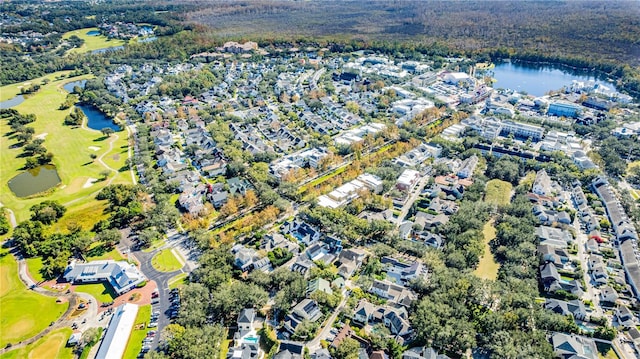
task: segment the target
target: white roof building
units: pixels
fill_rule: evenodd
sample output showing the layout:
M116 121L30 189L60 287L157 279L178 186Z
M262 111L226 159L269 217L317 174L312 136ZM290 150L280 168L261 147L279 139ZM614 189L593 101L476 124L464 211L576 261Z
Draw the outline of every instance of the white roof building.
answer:
M136 266L125 261L100 260L86 263L71 262L65 270L63 276L65 280L72 283L77 282L99 282L106 281L111 285L118 295L127 292L146 280L146 277L140 272Z
M129 303L125 303L115 309L115 312L110 321L106 332L98 350L98 352L95 358L98 359L105 359L122 358L124 354L131 331L133 328L138 311L138 305Z

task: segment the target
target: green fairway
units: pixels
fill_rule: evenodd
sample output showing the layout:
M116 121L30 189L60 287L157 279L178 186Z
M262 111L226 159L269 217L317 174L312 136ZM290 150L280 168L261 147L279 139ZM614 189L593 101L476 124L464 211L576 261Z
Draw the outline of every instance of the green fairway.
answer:
M139 353L142 347L142 340L145 338L148 331L151 330L146 328L149 323L151 314L151 305L145 305L139 307L134 326L144 323L146 325L141 329L134 329L131 333L122 359L135 359Z
M101 35L95 36L91 36L87 34L91 31L99 31L99 29L94 27L95 28L88 28L80 29L68 32L63 35L63 38L68 38L73 35L74 35L84 40L84 44L80 48L76 48L69 50L69 53L84 53L100 49L124 45L125 41L118 39L109 39L105 36Z
M489 242L496 237L496 231L493 220L491 220L485 224L483 228L484 244L484 252L481 258L478 266L474 273L478 277L485 279L495 280L497 277L499 266L499 264L495 262L493 254L491 252Z
M172 252L171 249L164 249L155 255L152 259L152 266L157 270L163 272L170 272L181 269L183 265L176 257Z
M4 250L0 254L0 309L2 313L0 317L0 347L4 347L8 343L17 343L23 340L34 336L60 317L68 307L68 303L57 304L55 297L44 296L27 289L20 280L17 273L18 267L14 257Z
M97 300L101 303L111 302L118 296L113 289L109 284L103 283L88 283L86 284L80 284L76 285L75 290L77 292L81 292L89 294L93 296Z
M487 182L486 189L485 202L497 205L507 205L510 203L512 186L511 183L503 181L496 179L494 179Z
M28 219L30 207L44 199L56 200L68 207L65 217L73 216L79 212L84 212L88 203L96 203L94 194L110 182L115 183L132 183L129 171L120 172L110 175L108 180L93 183L92 179L101 178L100 173L108 168L91 159L90 155L95 154L103 157L108 166L117 170L125 166L127 156L126 151L128 145L126 130L106 138L98 131L83 128L75 128L63 125L64 118L70 110L59 110L59 105L65 100L67 93L61 86L68 82L91 77L90 74L69 79L55 80L44 86L36 93L14 108L21 113L27 114L32 113L37 116L37 120L27 126L35 128L35 136L45 137L44 145L54 156L53 160L62 182L58 187L44 196L19 198L10 191L7 182L22 171L26 159L17 157L22 153L22 148L11 148L17 141L6 136L10 129L6 121L0 121L0 133L2 140L0 162L0 203L14 211L18 222ZM2 89L15 87L15 85L5 85ZM90 218L92 222L85 229L98 220ZM86 213L81 218L87 221Z
M66 347L66 343L72 333L71 328L61 328L48 334L36 342L26 346L26 347L10 351L1 356L0 359L38 358L59 359L69 359L73 358L73 347Z
M68 71L60 71L53 73L37 78L22 82L7 85L0 87L0 101L4 101L12 98L19 94L22 87L27 88L34 84L41 84L45 79L49 81L55 81L60 79L64 79L72 72L67 70ZM69 83L74 80L68 80ZM64 84L68 81L63 81ZM84 77L78 77L79 79Z

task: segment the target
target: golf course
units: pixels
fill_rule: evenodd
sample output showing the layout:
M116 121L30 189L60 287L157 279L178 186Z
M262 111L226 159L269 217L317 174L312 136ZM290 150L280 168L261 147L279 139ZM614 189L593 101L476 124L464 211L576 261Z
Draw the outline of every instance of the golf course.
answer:
M63 36L64 40L74 35L84 40L84 44L79 48L73 48L67 53L83 53L106 48L124 45L125 41L118 39L110 39L103 35L99 34L94 34L100 30L95 27L91 28L87 28L66 32Z
M60 106L65 100L67 93L62 87L65 83L90 78L91 74L70 78L59 78L65 73L57 73L47 76L50 82L43 84L40 90L34 94L26 96L24 102L12 108L23 114L36 114L36 121L26 126L35 128L34 137L44 139L44 147L54 155L53 162L61 183L47 192L26 197L18 197L8 188L8 182L23 171L25 158L20 157L23 151L21 147L13 147L18 141L11 136L11 130L6 120L0 121L0 133L2 137L2 155L0 161L0 203L14 212L18 222L29 219L29 208L45 199L57 201L69 208L60 225L65 225L66 218L72 218L81 212L83 219L90 218L92 223L102 214L102 206L95 201L95 193L110 183L132 183L131 175L125 168L128 147L127 132L123 130L107 137L99 131L88 129L85 125L77 127L63 125L64 117L74 109L60 110ZM4 99L6 93L16 94L22 86L28 86L31 81L26 83L7 85L0 88L0 92ZM108 172L107 178L103 177Z
M4 347L9 343L16 343L36 335L60 317L68 309L68 303L56 303L56 298L42 295L29 290L20 280L18 274L18 268L15 258L6 250L1 250L0 255L0 306L1 310L0 323L0 347Z

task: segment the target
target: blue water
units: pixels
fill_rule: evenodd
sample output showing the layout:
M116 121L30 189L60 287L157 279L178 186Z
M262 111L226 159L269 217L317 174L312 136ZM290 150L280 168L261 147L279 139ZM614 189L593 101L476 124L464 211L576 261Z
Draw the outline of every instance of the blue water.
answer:
M110 47L106 48L98 49L91 51L91 54L99 54L114 51L120 50L124 49L124 46L121 45L119 46Z
M79 81L75 81L64 84L63 87L67 92L72 93L75 86L80 86L78 87L84 88L87 81L88 80L77 80Z
M582 330L588 333L593 333L595 330L586 326L583 324L578 324L577 326Z
M0 109L6 109L11 108L20 104L24 101L24 99L23 95L18 95L8 100L0 102Z
M564 70L548 66L543 66L528 64L505 62L496 65L494 69L488 73L497 80L492 87L497 88L510 89L518 91L522 91L535 96L542 96L552 90L557 90L565 86L570 86L573 80L584 81L593 80L610 88L615 89L615 85L597 78L595 74L582 71Z
M244 338L244 341L247 342L253 343L257 343L259 338L257 337L248 337Z
M110 128L115 131L119 131L122 129L118 125L104 115L100 110L93 106L89 105L81 104L83 105L77 105L83 112L88 118L87 127L96 130L101 130L104 128Z
M86 35L91 36L96 36L100 35L100 31L98 30L92 30L86 33L88 34Z

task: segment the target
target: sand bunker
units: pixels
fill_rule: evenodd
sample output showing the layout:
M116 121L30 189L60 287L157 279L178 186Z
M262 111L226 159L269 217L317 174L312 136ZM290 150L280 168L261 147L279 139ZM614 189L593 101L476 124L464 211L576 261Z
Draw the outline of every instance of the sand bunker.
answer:
M93 146L89 146L88 149L94 151L99 151L100 149L100 147Z
M48 133L45 132L45 133L40 134L34 137L35 138L39 139L43 139L44 140L48 134Z
M83 184L83 188L87 188L92 186L97 180L98 179L92 178L88 178L84 185Z

